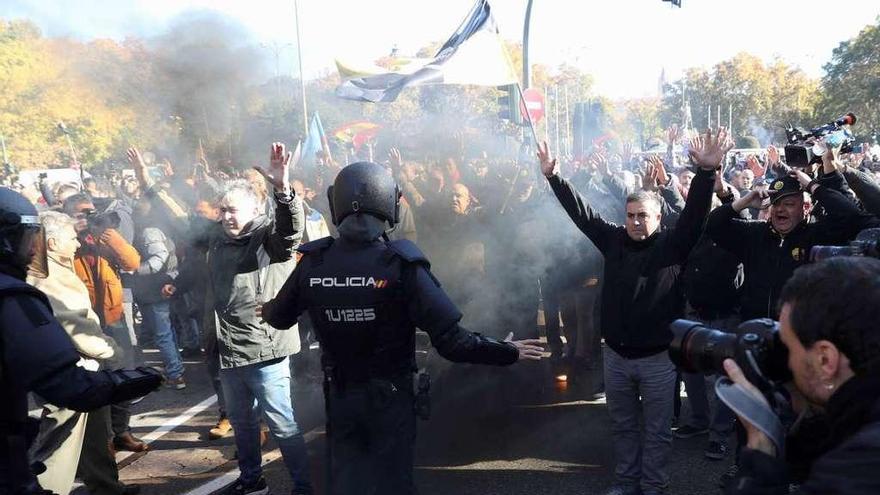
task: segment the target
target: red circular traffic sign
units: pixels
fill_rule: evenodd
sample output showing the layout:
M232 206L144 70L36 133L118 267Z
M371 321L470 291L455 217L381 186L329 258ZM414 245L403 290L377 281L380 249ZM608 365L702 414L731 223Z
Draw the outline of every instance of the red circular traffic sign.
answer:
M539 90L532 88L528 88L523 91L523 98L525 102L525 109L521 102L520 109L523 114L527 108L531 122L535 123L539 122L544 116L545 112L545 102L543 94Z

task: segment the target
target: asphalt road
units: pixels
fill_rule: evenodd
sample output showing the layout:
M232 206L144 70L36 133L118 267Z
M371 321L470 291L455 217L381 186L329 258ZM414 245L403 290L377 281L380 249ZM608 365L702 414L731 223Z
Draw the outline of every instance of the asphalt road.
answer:
M585 400L592 385L589 378L562 384L554 379L556 371L548 361L503 369L455 365L454 374L436 378L432 419L420 423L416 454L416 479L420 495L553 494L600 494L611 483L613 466L612 440L605 402ZM187 360L187 387L184 391L160 390L134 406L133 429L136 435L152 440L150 452L127 456L119 454L120 476L124 482L141 484L143 495L176 494L208 495L237 476L233 437L213 441L207 440L207 430L217 421L217 409L203 363ZM670 468L672 479L669 493L685 495L718 494L717 480L731 461L707 461L702 454L706 436L687 440L676 439ZM305 434L312 464L313 478L322 494L324 443L322 394L318 377L299 372L295 385L295 405L298 420ZM274 494L290 493L291 484L272 439L264 446L265 475ZM146 360L155 359L157 354L147 351Z

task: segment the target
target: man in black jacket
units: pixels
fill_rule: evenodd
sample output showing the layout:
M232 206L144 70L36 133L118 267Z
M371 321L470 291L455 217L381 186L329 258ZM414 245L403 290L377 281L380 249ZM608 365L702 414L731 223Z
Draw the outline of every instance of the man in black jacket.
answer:
M675 379L675 369L666 352L672 336L667 325L683 313L683 298L679 283L680 267L699 238L704 220L709 210L714 178L726 151L732 147L725 130L695 139L689 154L699 170L693 180L686 205L675 227L667 230L660 230L661 217L659 201L654 194L642 191L626 197L626 227L612 224L602 219L567 181L559 176L556 160L551 158L545 142L538 154L542 171L560 202L574 222L594 243L605 259L602 301L601 330L607 347L604 358L605 387L608 407L612 420L616 458L615 483L606 495L662 494L668 485L667 465L672 445L671 425ZM643 441L640 432L640 416L646 427Z
M815 454L806 476L795 493L802 495L864 495L880 493L880 337L877 328L880 312L880 260L843 256L798 269L781 291L780 338L788 350L788 362L797 390L808 403L821 407L825 413L821 429L794 433L785 445L788 458L803 457L803 449L794 446L808 446ZM727 495L763 495L788 494L791 481L784 457L779 454L773 441L749 422L740 418L747 431L747 447L743 449L738 477L724 488ZM723 364L733 382L749 391L759 401L764 401L762 394L748 382L737 365L729 359ZM796 436L806 437L796 443Z
M808 262L811 248L817 245L840 245L854 239L860 230L877 225L877 218L860 212L859 207L835 188L811 178L803 172L795 169L790 176L778 178L771 183L769 192L754 190L739 199L718 208L709 215L705 230L717 244L737 256L743 263L745 276L741 301L741 320L765 317L776 318L778 314L777 301L782 287L796 269ZM767 197L771 201L769 221L750 221L740 218L739 212L747 208L760 208ZM824 218L814 224L806 222L811 206L805 201L804 192L810 193L814 202L821 202L825 212ZM822 160L834 160L830 151Z

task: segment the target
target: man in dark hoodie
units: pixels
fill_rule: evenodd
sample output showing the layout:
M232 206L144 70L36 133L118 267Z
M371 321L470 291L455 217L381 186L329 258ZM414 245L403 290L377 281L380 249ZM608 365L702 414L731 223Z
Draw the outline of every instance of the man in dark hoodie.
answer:
M540 359L543 350L536 340L500 341L467 331L458 324L462 316L430 271L430 265L416 245L406 239L388 242L386 233L399 219L400 189L380 165L361 161L342 169L329 191L332 219L341 237L326 237L299 247L303 259L275 297L257 311L274 328L289 328L303 312L308 311L320 341L325 376L325 398L328 418L329 492L334 495L413 494L413 452L415 433L413 379L416 326L427 333L440 355L452 361L506 366L523 359Z
M680 267L699 238L704 220L709 210L714 178L725 154L732 146L724 128L692 140L689 155L698 170L692 181L685 207L674 228L661 229L661 205L656 195L643 190L627 196L625 227L608 222L593 210L567 180L559 176L556 160L550 156L546 142L538 151L541 168L557 198L574 222L594 243L605 258L602 298L601 331L608 348L603 356L607 403L612 422L616 458L615 483L606 494L611 495L661 494L666 490L669 478L666 469L672 446L671 423L676 372L667 352L672 336L668 325L683 313L684 303L679 281ZM640 416L644 424L644 438L640 432Z

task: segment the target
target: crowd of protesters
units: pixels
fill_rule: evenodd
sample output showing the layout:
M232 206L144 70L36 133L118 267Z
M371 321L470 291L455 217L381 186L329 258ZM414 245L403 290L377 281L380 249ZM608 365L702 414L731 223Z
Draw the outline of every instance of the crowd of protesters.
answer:
M539 150L541 169L529 150L507 160L483 155L412 158L404 144L384 150L367 145L364 152L394 175L402 193L400 223L388 234L390 239L411 239L424 249L439 279L473 326L525 338L545 336L554 362L567 364L572 376L591 375L591 397L606 389L617 458L613 493L663 493L669 482L666 466L674 439L707 435L706 458L728 459L736 418L724 405L714 403L710 377L677 373L666 354L671 337L667 323L684 316L731 332L741 320L777 316L781 288L817 245L845 245L863 229L875 226L880 209L880 159L867 153L826 154L820 164L791 170L775 146L755 155L731 154L723 132L695 138L674 127L667 131L665 144L649 153L599 144L585 156L552 158L546 147ZM341 167L326 151L300 161L277 143L272 146L268 169L215 170L204 158L194 165L148 167L137 148L127 153L133 175L90 176L83 184L40 182L16 186L41 209L51 267L49 278L32 280L50 299L56 315L67 329L86 367L129 367L142 359L141 349L157 348L169 389L186 388L185 359L204 359L219 401L219 416L210 438L235 434L242 485L252 486L261 479L261 416L280 447L297 493L311 493L305 444L294 415L290 386L291 357L315 342L306 320L293 332L272 329L256 315L256 306L272 298L295 267L295 246L334 234L325 191ZM131 403L122 403L85 415L43 404L43 423L32 453L48 467L40 482L57 493L67 493L76 474L93 494L133 493L137 489L120 484L112 450L143 451L150 447L129 431ZM686 385L691 410L672 431L678 379Z

